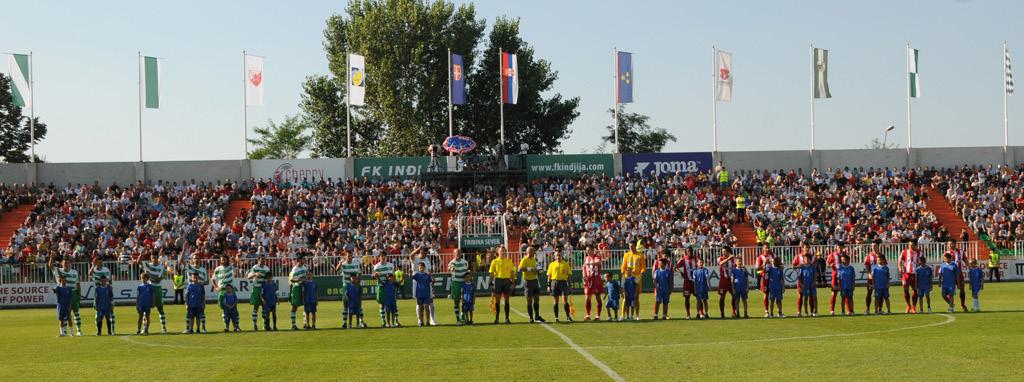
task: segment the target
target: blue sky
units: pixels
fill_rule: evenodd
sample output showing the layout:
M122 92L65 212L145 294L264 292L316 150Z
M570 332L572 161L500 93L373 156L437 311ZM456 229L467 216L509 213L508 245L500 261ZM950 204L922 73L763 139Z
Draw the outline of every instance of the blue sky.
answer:
M922 98L914 100L914 147L1002 145L1002 41L1007 40L1017 67L1024 67L1024 29L1020 25L1024 2L1007 0L859 1L522 1L478 1L478 16L491 21L500 14L520 17L522 36L560 73L555 92L581 97L580 115L562 149L568 153L593 151L611 118L606 112L613 100L613 47L634 52L635 101L628 109L651 116L652 124L669 130L680 139L665 149L671 151L707 151L711 149L712 45L734 53L734 103L718 105L719 150L762 150L807 149L809 144L809 43L830 50L830 85L833 98L816 103L817 148L861 148L891 123L897 127L889 139L906 146L906 41L921 50L920 71ZM248 109L250 127L297 112L304 76L328 71L322 45L323 22L330 14L341 12L344 2L315 0L292 2L258 1L243 2L207 1L148 2L142 1L32 1L7 4L0 16L5 31L0 41L0 52L35 52L36 112L51 128L48 137L36 150L50 162L135 161L138 156L136 51L164 58L162 108L143 112L145 160L239 159L242 155L241 51L267 56L265 107ZM1009 98L1010 145L1024 145L1024 106L1019 96Z

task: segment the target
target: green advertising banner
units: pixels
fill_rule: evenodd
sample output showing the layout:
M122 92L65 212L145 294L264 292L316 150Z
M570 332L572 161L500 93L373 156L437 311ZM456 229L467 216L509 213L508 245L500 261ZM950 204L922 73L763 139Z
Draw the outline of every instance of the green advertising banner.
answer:
M355 158L354 169L354 176L359 178L366 177L376 178L409 177L419 176L425 171L429 165L430 157L385 157L381 158Z
M504 237L500 235L496 235L492 236L485 236L463 237L460 240L460 247L464 249L472 249L491 248L505 245L504 244Z
M575 154L571 155L527 155L527 173L530 178L549 176L570 176L586 174L601 174L609 176L614 176L614 161L612 155L608 154Z

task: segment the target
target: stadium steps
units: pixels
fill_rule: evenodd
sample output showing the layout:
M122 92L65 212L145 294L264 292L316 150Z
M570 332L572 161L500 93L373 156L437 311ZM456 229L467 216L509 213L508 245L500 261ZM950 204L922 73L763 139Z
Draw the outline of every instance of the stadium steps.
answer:
M737 238L737 246L753 247L757 245L757 238L756 233L753 227L750 223L737 223L730 226L733 233Z
M928 195L926 202L928 208L936 217L941 225L947 228L947 229L953 237L959 237L962 230L966 229L969 235L970 241L981 241L976 233L968 227L965 221L959 217L943 194L929 186L925 186ZM979 260L987 260L991 252L988 246L981 242L978 248L978 256Z
M0 248L6 248L10 245L10 240L13 235L21 226L34 209L35 205L33 204L23 204L16 207L11 211L0 214Z
M225 216L224 223L229 225L232 224L237 217L241 216L243 210L251 210L252 206L251 201L247 200L232 200L227 207L225 212Z

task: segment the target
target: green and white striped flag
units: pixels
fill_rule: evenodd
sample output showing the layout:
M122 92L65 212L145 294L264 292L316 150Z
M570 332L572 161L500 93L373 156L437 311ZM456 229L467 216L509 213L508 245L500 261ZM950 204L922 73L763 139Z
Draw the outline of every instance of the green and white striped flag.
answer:
M160 105L160 60L154 57L144 56L140 63L143 76L141 83L141 92L144 102L145 108L157 109Z
M28 55L20 54L8 54L8 73L11 78L11 90L14 106L28 108L32 108L32 90L30 82L29 61L30 59Z
M919 79L918 72L919 50L908 47L908 61L909 93L911 98L917 98L920 96Z
M814 48L814 66L815 70L814 77L814 91L813 96L815 99L820 98L831 98L828 83L828 50L818 48Z

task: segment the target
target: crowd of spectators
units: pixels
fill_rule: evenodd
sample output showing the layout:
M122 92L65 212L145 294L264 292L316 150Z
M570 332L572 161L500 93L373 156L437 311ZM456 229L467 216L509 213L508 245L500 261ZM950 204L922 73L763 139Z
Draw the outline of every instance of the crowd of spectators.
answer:
M975 166L965 166L937 173L932 178L933 187L942 190L960 217L981 237L987 237L1001 247L1007 247L1013 241L1024 241L1024 185L1024 165L1015 169L1010 167L989 165L985 167Z

